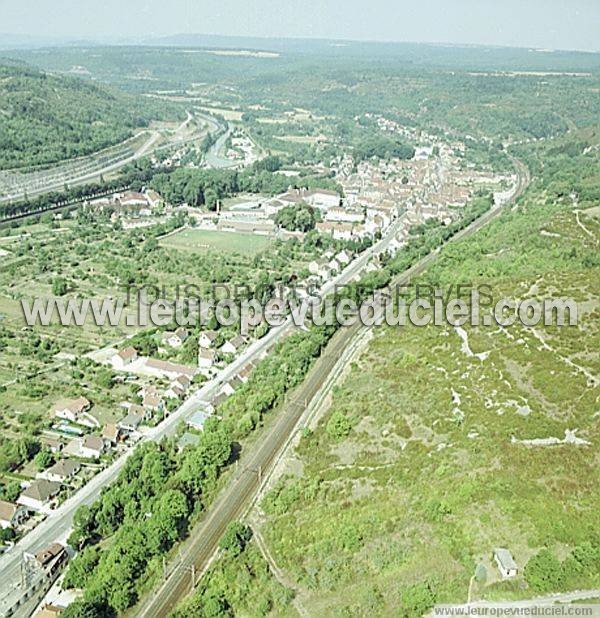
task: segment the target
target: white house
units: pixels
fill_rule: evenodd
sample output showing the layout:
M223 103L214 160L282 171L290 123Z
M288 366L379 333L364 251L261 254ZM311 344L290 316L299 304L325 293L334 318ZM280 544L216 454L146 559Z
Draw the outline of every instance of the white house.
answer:
M86 397L80 397L79 398L70 400L61 400L54 405L54 415L59 418L90 427L95 428L100 426L99 421L88 412L92 404Z
M81 464L77 461L61 459L52 466L38 476L41 478L45 478L50 481L61 483L65 483L74 477L78 473L81 468Z
M174 379L181 375L184 375L191 379L194 377L197 372L195 368L170 362L151 358L146 361L145 368L147 371L161 378Z
M318 275L319 273L320 268L326 263L326 260L322 259L320 260L314 260L309 263L308 268L308 269L311 274Z
M50 481L45 479L39 479L31 483L29 487L22 492L17 501L18 504L37 512L42 511L48 506L53 498L59 493L61 486L59 482Z
M162 341L168 345L173 348L178 348L182 346L189 337L189 332L185 327L181 327L173 332L168 331L164 333L163 332Z
M198 365L200 368L207 369L211 368L216 362L216 353L213 349L200 348L198 356Z
M28 514L27 509L22 506L23 505L16 504L2 500L0 500L0 528L5 529L19 525L27 518Z
M510 578L515 577L518 573L518 568L509 550L504 548L498 548L494 550L494 559L503 578Z
M340 202L340 195L334 191L323 189L317 189L306 192L304 195L304 201L313 207L325 210L339 206Z
M358 209L346 209L339 207L335 207L328 210L325 215L325 220L328 221L338 222L359 223L364 222L364 215L362 210Z
M221 348L221 352L229 354L236 354L239 350L244 344L245 342L244 338L240 334L230 340L224 343L224 344Z
M127 347L114 355L112 359L112 363L115 369L122 369L133 363L138 357L137 351L132 347Z
M238 388L244 384L240 377L236 376L230 380L223 385L221 392L228 396L233 394L236 390Z
M80 453L82 457L96 459L106 452L107 446L104 440L99 436L88 435L81 440L80 449Z
M318 232L328 234L339 240L351 240L353 236L353 226L349 223L338 223L325 221L325 222L316 222L316 228Z
M200 334L199 339L199 346L206 349L211 348L218 336L217 332L213 330L208 330L210 331L205 331Z
M349 264L351 260L351 256L345 251L344 250L336 254L335 258L340 265L345 266Z
M185 376L179 376L170 384L169 388L165 392L165 396L172 399L182 399L185 395L189 388L191 381Z

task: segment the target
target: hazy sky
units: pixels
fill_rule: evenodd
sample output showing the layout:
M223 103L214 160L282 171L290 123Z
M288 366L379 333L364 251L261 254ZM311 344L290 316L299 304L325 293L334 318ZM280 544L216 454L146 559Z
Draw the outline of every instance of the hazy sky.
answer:
M470 43L600 51L600 0L242 0L0 0L0 33L81 37L100 37L162 35L184 33L224 34L275 37L309 37L399 41Z

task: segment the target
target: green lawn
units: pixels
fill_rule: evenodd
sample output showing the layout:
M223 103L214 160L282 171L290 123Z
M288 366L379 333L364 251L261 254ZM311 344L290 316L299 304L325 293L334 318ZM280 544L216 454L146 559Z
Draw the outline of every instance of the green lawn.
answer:
M213 250L250 255L255 255L268 248L272 242L271 238L259 235L205 230L187 229L160 241L161 246L197 253L202 253Z

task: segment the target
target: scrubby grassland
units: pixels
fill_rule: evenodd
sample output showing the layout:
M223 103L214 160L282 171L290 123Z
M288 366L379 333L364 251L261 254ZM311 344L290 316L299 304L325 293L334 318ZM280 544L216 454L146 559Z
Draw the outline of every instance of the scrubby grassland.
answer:
M163 119L167 110L171 108L171 114L176 117L181 114L171 104L131 96L71 77L49 75L34 69L21 66L0 66L0 169L47 164L88 154L125 140L132 135L135 129L148 126L151 120Z
M579 325L567 328L522 326L483 328L464 327L472 353L484 356L470 356L454 327L381 328L334 393L332 405L313 430L304 432L293 463L261 504L266 518L263 534L276 561L297 584L303 605L314 615L420 615L435 602L465 602L471 576L478 570L474 598L529 597L544 592L600 586L599 424L598 420L599 374L600 225L593 196L577 202L559 187L559 182L574 188L595 184L598 177L598 135L590 132L576 135L536 152L521 153L535 169L535 159L546 161L543 170L518 207L468 240L448 246L420 282L447 287L459 283L491 285L494 298L572 297L579 303ZM502 583L491 557L494 547L509 547L522 573L516 580ZM586 443L530 446L518 441L564 436L571 429ZM556 165L569 147L571 166Z

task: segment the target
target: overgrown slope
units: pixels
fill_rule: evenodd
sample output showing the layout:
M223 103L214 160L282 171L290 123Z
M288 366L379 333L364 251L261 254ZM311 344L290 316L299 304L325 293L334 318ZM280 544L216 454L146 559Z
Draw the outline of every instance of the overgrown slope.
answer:
M128 138L136 128L147 126L151 119L163 117L166 108L165 104L137 98L72 77L54 76L26 67L0 65L0 169L45 164L88 154Z

